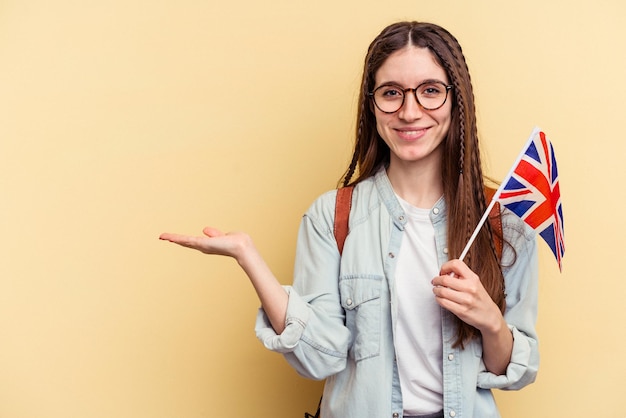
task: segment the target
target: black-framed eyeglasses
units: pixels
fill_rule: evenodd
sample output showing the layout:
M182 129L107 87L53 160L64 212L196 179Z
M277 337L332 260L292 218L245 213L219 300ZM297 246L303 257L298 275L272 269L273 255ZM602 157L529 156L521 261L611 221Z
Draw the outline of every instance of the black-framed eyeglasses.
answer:
M412 91L418 104L425 110L434 110L438 109L444 105L447 99L448 91L452 89L454 85L447 85L441 81L428 80L413 88L404 88L398 85L392 84L384 84L376 88L373 92L367 93L373 100L377 108L384 113L390 114L399 111L402 107L405 101L406 94Z

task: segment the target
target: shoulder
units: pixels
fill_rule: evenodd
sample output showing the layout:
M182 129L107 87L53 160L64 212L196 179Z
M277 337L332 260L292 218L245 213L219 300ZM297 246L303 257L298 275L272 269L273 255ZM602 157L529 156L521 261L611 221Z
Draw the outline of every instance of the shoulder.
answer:
M501 206L501 215L504 237L509 240L521 240L530 241L535 239L536 235L536 231L514 213L502 205Z
M537 242L536 238L537 232L511 211L505 208L503 208L501 213L504 239L505 243L502 261L504 266L509 266L522 264L535 263Z
M380 204L380 199L377 192L374 179L368 178L353 186L351 201L351 209L350 218L357 218L371 211L371 207ZM316 222L321 222L330 225L334 222L335 207L338 190L334 189L326 192L317 197L312 203L306 212L304 216L310 218Z

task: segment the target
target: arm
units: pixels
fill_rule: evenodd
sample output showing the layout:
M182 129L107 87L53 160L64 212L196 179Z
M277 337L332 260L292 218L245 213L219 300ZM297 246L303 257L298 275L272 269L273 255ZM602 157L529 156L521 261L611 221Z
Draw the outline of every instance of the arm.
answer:
M512 349L506 348L510 358L504 374L494 373L491 354L485 351L490 350L491 344L482 342L483 358L483 370L479 371L477 386L484 389L498 388L508 390L518 390L535 381L539 365L539 355L537 334L535 329L538 304L538 267L536 233L515 215L504 212L503 217L505 240L510 245L506 245L502 260L506 292L506 309L504 315L506 326L512 337ZM442 281L435 279L432 283L440 285L444 283L455 284L451 280L461 281L448 276L441 277ZM451 295L455 293L446 291L439 292L443 289L434 289L435 294L441 293ZM438 299L445 304L452 306L451 301L444 302ZM463 272L458 270L459 275Z
M268 349L282 353L291 366L301 375L313 379L323 379L345 368L351 335L345 324L345 315L340 300L338 279L340 259L332 228L334 211L335 193L329 193L322 196L310 207L300 224L296 249L293 286L285 286L289 296L285 331L279 335L274 332L264 311L260 310L255 328L258 337Z
M254 245L253 241L247 234L240 232L226 234L216 229L208 227L203 230L204 236L190 236L167 233L162 234L159 238L189 248L208 254L227 256L234 258L242 268L249 278L276 333L280 334L284 330L288 299L288 295L269 268Z
M262 307L259 311L255 328L258 337L268 349L282 353L299 374L314 379L323 379L345 368L351 333L344 325L344 313L339 300L338 279L340 258L332 231L334 211L335 193L330 193L317 200L302 221L298 237L293 286L282 287L271 272L246 234L240 233L224 233L212 228L205 228L201 237L165 233L159 238L168 241L209 254L234 257L250 279L262 303Z

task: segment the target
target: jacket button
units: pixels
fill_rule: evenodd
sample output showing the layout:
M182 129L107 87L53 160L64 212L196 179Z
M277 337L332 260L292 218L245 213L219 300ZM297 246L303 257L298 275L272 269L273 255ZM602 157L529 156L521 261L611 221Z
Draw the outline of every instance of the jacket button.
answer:
M456 412L453 410L451 410L449 414L450 417L454 418L456 416Z
M397 413L393 413L392 416L394 418L398 418L399 416L399 414Z
M349 306L351 306L353 302L352 299L351 300L350 298L346 300L346 304Z
M453 359L454 361L454 354L449 354L448 356L448 360L452 361Z
M436 216L439 212L439 208L435 207L433 210L433 212Z

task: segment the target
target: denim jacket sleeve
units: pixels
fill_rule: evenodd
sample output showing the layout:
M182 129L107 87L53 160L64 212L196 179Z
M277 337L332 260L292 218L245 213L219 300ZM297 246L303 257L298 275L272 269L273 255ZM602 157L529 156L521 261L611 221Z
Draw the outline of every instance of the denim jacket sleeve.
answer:
M538 304L538 269L536 236L535 231L506 209L502 215L505 242L511 245L505 245L502 262L506 288L506 308L504 317L514 338L511 360L505 374L497 376L487 371L482 363L477 384L479 388L487 389L496 388L506 390L518 390L535 381L539 364L538 340L535 328Z
M299 231L297 244L293 286L285 286L289 299L286 320L286 328L280 336L275 333L263 311L259 311L255 328L258 337L268 349L282 353L299 374L312 379L323 379L344 369L351 336L345 325L345 314L340 303L338 284L340 258L333 232L335 191L324 194L316 201L302 219Z

